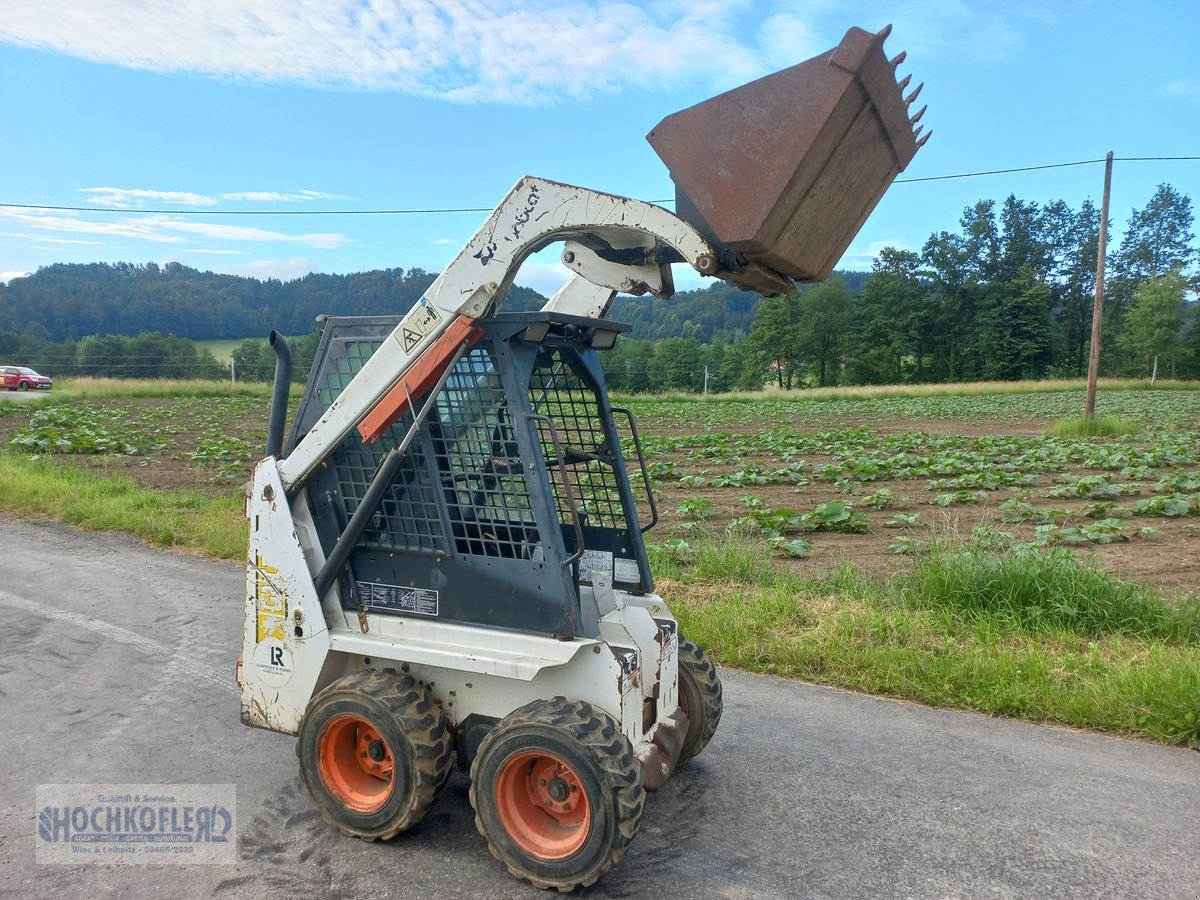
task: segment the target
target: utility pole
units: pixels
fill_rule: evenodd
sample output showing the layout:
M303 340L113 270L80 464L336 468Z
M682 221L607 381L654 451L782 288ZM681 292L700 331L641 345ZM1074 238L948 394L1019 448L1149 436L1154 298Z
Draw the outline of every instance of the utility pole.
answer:
M1088 419L1094 418L1099 363L1103 301L1104 275L1112 168L1114 154L1111 150L1106 154L1105 176L1102 203L1095 290L1085 414Z
M236 384L236 366L235 361L233 357L231 357L230 362L231 384Z
M703 395L707 395L708 391L709 371L708 365L705 365L704 370Z

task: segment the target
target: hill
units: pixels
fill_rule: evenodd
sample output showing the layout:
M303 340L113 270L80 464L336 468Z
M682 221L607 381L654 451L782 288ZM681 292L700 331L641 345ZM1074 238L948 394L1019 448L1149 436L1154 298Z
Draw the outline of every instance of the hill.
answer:
M135 335L145 332L158 332L197 340L234 339L267 334L273 329L296 335L310 332L317 315L367 315L405 312L418 300L437 275L418 269L385 269L344 275L315 273L286 282L204 272L179 264L54 264L0 286L0 332L41 332L40 336L54 342L94 335ZM747 334L760 298L720 281L703 289L679 292L669 301L629 297L618 297L611 316L634 325L633 337L654 341L670 337L694 337L702 342L731 341ZM504 307L509 310L538 309L547 298L529 288L513 287ZM839 273L857 293L868 273Z

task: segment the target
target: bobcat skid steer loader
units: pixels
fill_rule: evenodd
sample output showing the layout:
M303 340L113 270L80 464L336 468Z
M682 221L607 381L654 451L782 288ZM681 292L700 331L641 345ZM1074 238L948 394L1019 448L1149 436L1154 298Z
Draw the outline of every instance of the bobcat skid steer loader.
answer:
M643 536L657 518L634 418L607 395L599 358L628 327L605 318L616 292L670 297L674 263L767 295L826 277L883 193L924 142L904 88L882 48L885 36L852 28L834 50L668 117L648 136L677 185L677 210L532 177L522 177L414 307L403 315L325 318L319 348L289 436L284 436L291 357L282 338L271 335L279 357L266 454L247 489L249 536L243 658L238 674L244 723L298 736L299 768L313 801L329 824L363 840L389 839L416 825L440 796L455 763L469 775L477 826L492 853L516 876L562 892L593 883L621 859L638 830L646 796L710 742L722 714L722 683L705 652L681 634L666 600L655 593ZM502 313L506 293L525 258L557 241L572 275L540 312ZM638 516L638 491L648 500L648 522Z

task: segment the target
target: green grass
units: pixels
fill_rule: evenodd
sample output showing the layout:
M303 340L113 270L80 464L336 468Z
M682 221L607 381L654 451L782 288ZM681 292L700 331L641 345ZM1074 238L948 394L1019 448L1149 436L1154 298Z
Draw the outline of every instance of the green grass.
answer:
M1066 438L1101 437L1132 435L1141 433L1144 429L1137 423L1114 417L1075 417L1061 420L1045 429L1046 436Z
M56 381L53 396L91 398L137 397L162 398L219 397L236 396L270 397L273 387L268 383L239 382L233 385L230 381L150 379L82 378L66 378Z
M779 569L750 565L759 552L749 546L738 552L726 539L700 535L691 540L690 552L655 550L660 591L680 618L682 630L709 650L721 664L943 706L1139 736L1170 744L1200 745L1200 619L1194 598L1171 604L1149 590L1124 583L1065 556L996 559L980 552L939 550L887 584L870 581L849 567L827 578L803 579ZM702 577L720 559L720 577Z
M677 393L621 395L627 397L653 398L663 402L675 401L688 402L700 400L707 403L742 402L760 402L765 399L776 400L832 401L889 398L967 397L985 395L1077 391L1086 390L1086 381L1082 379L1048 379L1041 380L914 384L871 385L781 390L768 385L763 391L745 391L703 395ZM1099 393L1150 390L1149 379L1127 379L1108 378L1097 381ZM1152 390L1177 391L1200 391L1200 381L1159 379Z
M168 492L145 489L127 477L102 475L44 458L34 459L8 452L0 454L0 510L26 518L66 522L91 530L113 530L128 533L157 546L179 548L223 559L240 559L245 555L246 537L242 497L231 489L229 496L215 499L192 492Z
M214 339L193 341L198 347L209 350L218 361L227 365L232 357L232 353L247 339L259 341L265 345L267 342L267 338L257 337L252 338L232 339Z

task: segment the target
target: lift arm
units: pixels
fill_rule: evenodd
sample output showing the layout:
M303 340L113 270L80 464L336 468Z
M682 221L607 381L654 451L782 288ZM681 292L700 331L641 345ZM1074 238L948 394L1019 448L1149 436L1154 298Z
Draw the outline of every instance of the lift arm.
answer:
M714 250L695 228L666 210L645 202L527 176L518 182L497 208L286 459L277 462L282 482L292 492L301 486L307 477L401 380L419 358L460 316L472 320L499 306L525 258L554 242L568 241L563 261L577 273L546 307L579 314L602 315L617 290L664 295L672 293L669 264L683 261L703 274L713 274L717 267Z

